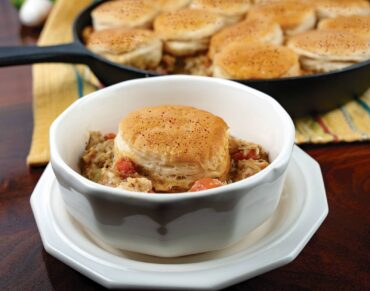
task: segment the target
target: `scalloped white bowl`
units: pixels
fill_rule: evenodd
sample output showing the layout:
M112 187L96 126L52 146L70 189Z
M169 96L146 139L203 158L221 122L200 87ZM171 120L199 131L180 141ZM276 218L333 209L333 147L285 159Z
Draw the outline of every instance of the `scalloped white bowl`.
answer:
M278 204L294 143L294 125L286 111L272 98L263 93L235 82L213 78L189 76L164 76L123 82L92 93L75 102L55 120L50 130L51 164L58 181L65 204L69 213L93 234L113 247L146 254L165 257L173 257L221 249L234 243L261 224L272 215ZM271 163L268 167L250 178L232 184L201 192L169 194L150 194L133 192L107 187L90 181L79 174L79 159L84 150L90 131L116 132L120 121L126 114L138 108L164 104L188 105L206 110L223 118L229 126L232 135L260 144L269 152Z

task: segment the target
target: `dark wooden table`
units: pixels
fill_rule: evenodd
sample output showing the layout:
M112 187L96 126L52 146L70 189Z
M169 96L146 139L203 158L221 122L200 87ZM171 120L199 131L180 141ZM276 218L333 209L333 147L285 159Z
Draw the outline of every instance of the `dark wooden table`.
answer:
M324 290L370 290L370 143L355 143L315 146L302 146L303 149L320 163L324 175L330 211L327 218L297 259L288 265L229 288L228 290L289 290L293 289ZM86 290L101 289L98 285L46 253L43 248L41 241L29 203L30 196L44 168L29 169L25 162L32 136L32 79L30 65L10 68L0 68L0 290L68 290L73 289ZM15 12L6 0L0 0L0 45L15 45L34 42L39 31L21 29Z

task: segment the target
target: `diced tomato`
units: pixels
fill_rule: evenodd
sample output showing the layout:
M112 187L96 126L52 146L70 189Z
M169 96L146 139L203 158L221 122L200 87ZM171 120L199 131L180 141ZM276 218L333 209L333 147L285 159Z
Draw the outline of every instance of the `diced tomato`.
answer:
M114 133L109 133L105 135L104 136L105 141L106 140L110 140L115 138L116 136L116 134Z
M136 172L135 165L129 158L125 157L123 158L122 158L116 162L115 167L118 172L122 178L126 178L135 173Z
M257 154L255 150L253 149L250 150L246 152L242 151L244 150L239 151L232 155L232 159L235 160L253 159L257 160L258 159L259 159Z
M217 179L209 178L203 178L201 179L196 181L193 185L189 191L192 192L200 191L215 188L223 185L221 181Z

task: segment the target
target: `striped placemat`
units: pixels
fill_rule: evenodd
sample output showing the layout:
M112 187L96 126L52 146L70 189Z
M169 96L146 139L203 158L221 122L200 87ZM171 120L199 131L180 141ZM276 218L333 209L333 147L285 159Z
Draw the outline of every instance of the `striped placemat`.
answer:
M26 162L32 166L45 165L49 160L49 128L53 120L76 99L96 90L98 86L98 82L87 67L81 65L59 64L38 64L33 66L33 95L34 127L31 148ZM296 140L297 144L308 143L350 142L370 140L370 89L361 97L354 100L342 107L323 115L317 116L312 116L295 120L296 130ZM78 12L92 1L90 0L71 1L67 0L57 0L53 10L46 23L39 40L39 45L48 45L65 43L72 40L72 23Z
M296 143L300 144L305 143L320 143L364 141L369 140L370 136L370 89L368 89L363 96L352 101L337 109L320 116L311 116L295 120L296 132Z

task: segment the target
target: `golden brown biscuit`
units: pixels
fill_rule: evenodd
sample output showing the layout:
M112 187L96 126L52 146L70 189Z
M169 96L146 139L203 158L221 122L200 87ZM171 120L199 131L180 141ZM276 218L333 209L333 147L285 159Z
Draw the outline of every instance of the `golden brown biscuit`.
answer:
M144 29L135 29L113 28L92 32L87 41L87 47L94 52L105 57L111 61L144 69L155 68L160 62L162 55L162 42L152 31Z
M303 70L308 71L312 73L329 72L336 70L344 69L345 68L351 65L355 64L355 62L335 61L324 61L311 58L303 57L302 56L300 60Z
M220 118L208 112L191 107L183 106L160 106L143 108L131 113L122 120L119 127L119 132L115 140L115 159L125 156L130 158L152 182L156 192L187 191L196 180L206 177L225 179L230 167L230 160L228 148L229 137L227 124Z
M256 4L263 4L275 2L279 2L282 3L291 2L304 3L309 4L311 0L254 0L253 3Z
M218 13L224 16L228 24L232 24L237 22L241 20L249 9L251 5L250 0L193 0L189 8L202 9Z
M329 71L334 68L336 69L345 67L354 63L366 60L370 58L370 46L367 39L349 32L333 30L316 30L314 31L309 31L293 37L289 40L288 45L294 51L301 56L301 60L302 66L306 69L310 69L320 71Z
M341 16L341 17L325 19L320 22L317 29L324 29L328 30L329 29L340 30L350 32L364 37L370 40L370 15L368 16Z
M299 75L300 71L299 66L298 57L293 51L288 48L272 44L254 43L234 42L229 45L219 53L215 55L213 67L213 76L218 77L232 79L267 79L294 76Z
M159 9L152 0L117 0L105 2L95 8L91 13L94 30L100 30L117 27L134 28L148 28L152 25L152 21L159 12Z
M279 23L284 32L288 35L294 35L301 32L311 29L315 26L316 20L315 10L311 5L294 1L286 1L282 2L273 2L254 6L248 14L247 19L262 19L269 18Z
M249 42L253 41L257 41L265 43L282 44L283 40L283 34L279 24L269 19L263 20L251 19L253 20L246 20L229 27L223 29L214 35L212 36L209 49L209 57L212 59L216 53L220 52L225 47L232 42L239 41Z
M161 11L175 11L177 10L185 7L188 6L191 1L192 0L151 0L157 2Z
M319 19L328 18L332 18L340 16L363 15L370 15L370 2L367 0L312 0L312 4L315 6L317 13Z
M190 55L200 51L207 50L210 38L213 34L222 28L225 24L223 17L215 13L209 11L194 9L182 9L177 11L164 13L157 17L154 22L154 30L165 42L165 50L170 53L176 56L181 56Z

